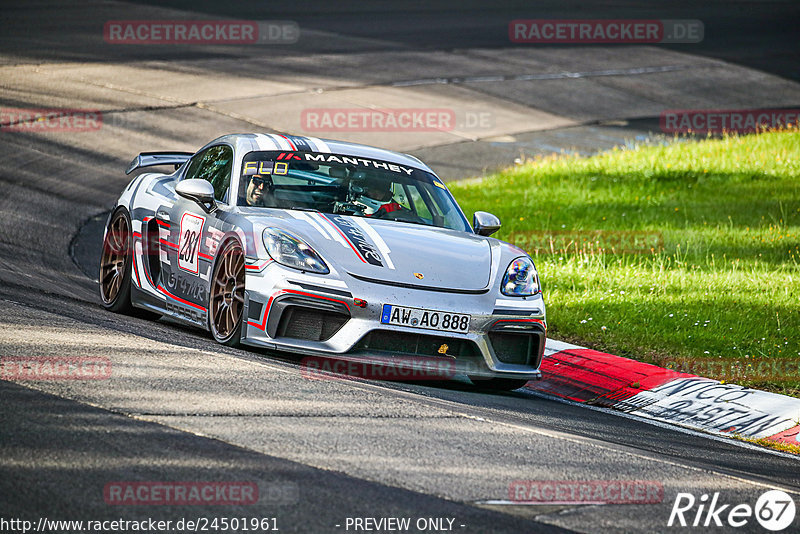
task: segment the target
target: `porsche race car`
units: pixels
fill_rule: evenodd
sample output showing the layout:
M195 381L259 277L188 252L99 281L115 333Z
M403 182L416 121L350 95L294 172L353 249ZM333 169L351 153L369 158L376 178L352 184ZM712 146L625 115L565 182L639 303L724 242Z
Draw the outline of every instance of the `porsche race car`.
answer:
M113 312L131 312L135 308L208 330L218 342L233 346L241 344L306 355L339 357L357 361L403 362L416 358L448 361L456 372L493 389L515 389L539 377L546 336L545 310L538 275L532 259L517 247L488 236L500 228L500 220L487 212L475 212L471 225L443 182L423 163L413 156L346 142L278 134L238 134L219 137L196 152L142 152L131 162L126 174L148 167L171 165L175 172L138 174L124 189L105 226L99 281L102 304Z

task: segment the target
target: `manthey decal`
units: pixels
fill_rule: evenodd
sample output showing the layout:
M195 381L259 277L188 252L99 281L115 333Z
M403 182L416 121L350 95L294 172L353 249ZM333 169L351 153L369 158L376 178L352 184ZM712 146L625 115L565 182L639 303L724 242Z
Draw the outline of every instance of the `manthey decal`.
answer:
M178 268L196 275L199 274L199 251L200 239L205 221L205 218L191 213L184 213L181 219L180 228L180 234L178 246Z
M381 254L378 247L368 239L367 233L351 218L339 215L329 214L327 215L320 215L340 234L362 262L370 264L379 267L384 267L384 259Z
M414 169L395 164L382 162L370 159L362 158L351 156L346 156L330 154L315 153L306 153L302 155L306 161L321 163L332 163L345 164L369 168L386 170L397 173L403 173L410 176L414 171Z
M315 151L315 147L312 144L311 140L307 138L298 136L289 135L285 135L285 134L280 136L289 143L293 150L298 151Z

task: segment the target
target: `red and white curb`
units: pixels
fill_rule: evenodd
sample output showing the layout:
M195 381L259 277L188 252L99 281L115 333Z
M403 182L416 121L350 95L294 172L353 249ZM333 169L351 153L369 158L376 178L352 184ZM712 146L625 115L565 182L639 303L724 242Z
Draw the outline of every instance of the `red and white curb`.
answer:
M526 387L531 390L577 402L610 408L656 420L713 433L734 434L749 438L763 438L777 442L800 446L800 399L758 390L671 370L625 358L553 340L548 339L542 364L542 380L529 382Z

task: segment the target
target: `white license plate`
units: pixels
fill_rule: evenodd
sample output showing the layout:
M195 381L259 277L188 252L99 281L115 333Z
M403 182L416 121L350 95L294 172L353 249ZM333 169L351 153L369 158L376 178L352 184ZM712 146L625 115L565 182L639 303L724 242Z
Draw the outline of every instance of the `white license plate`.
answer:
M465 333L469 331L471 316L467 314L461 314L432 310L406 307L394 305L384 304L381 317L381 323L433 330Z

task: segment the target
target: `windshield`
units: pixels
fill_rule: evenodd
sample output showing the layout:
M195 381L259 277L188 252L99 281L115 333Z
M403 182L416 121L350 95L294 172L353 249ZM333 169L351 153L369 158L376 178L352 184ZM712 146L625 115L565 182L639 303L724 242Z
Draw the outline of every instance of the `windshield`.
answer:
M316 210L321 212L392 220L447 228L463 231L471 231L467 221L443 183L432 174L415 168L376 160L331 154L268 151L248 153L243 160L238 205L271 208Z

